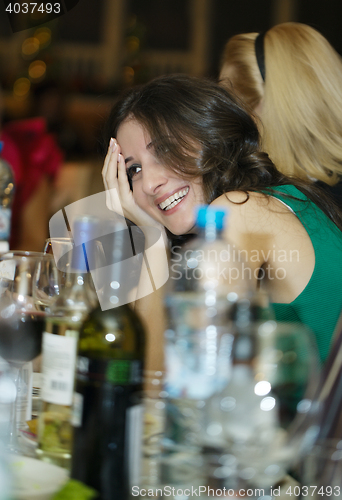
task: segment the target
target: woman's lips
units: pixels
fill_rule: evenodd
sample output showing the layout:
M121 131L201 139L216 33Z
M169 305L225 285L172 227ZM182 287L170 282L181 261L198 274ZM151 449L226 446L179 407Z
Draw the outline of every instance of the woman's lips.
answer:
M160 209L164 212L168 212L177 206L187 195L189 191L189 186L185 186L187 187L180 189L176 191L158 204L159 209Z

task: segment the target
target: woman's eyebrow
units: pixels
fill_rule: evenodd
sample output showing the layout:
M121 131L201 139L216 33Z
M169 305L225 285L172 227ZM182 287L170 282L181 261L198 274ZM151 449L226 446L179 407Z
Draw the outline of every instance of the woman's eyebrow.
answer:
M146 149L148 150L152 148L153 146L154 141L152 141L146 145ZM134 158L133 156L130 156L125 159L125 164L126 164L131 161L135 159Z

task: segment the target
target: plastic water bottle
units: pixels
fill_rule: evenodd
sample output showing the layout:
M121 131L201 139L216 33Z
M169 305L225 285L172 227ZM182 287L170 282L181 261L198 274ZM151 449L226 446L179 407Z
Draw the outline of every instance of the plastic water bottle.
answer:
M11 225L12 205L14 193L14 178L12 169L8 162L6 161L0 156L0 252L5 252L9 250L9 241ZM3 147L3 142L0 141L0 155Z
M223 232L228 212L221 208L207 206L198 208L196 222L199 234L196 238L182 248L176 247L172 249L169 286L166 298L168 325L165 335L165 389L167 394L166 425L161 473L163 483L187 486L204 485L205 461L202 453L203 423L207 406L214 395L220 393L228 383L231 369L230 358L234 335L233 325L230 319L232 308L238 299L249 294L249 285L248 274L244 275L243 263L234 246L224 239Z

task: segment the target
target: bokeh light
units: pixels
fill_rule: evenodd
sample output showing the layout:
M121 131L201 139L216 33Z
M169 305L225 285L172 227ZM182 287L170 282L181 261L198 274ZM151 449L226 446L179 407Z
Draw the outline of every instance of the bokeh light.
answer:
M13 93L15 97L20 98L26 98L29 93L31 85L30 80L27 78L21 77L23 78L18 78L15 82L13 88Z
M26 39L25 39L23 43L22 44L22 55L25 59L32 58L36 55L39 50L40 45L39 41L40 40L35 37L30 37Z
M40 60L36 60L31 63L28 69L28 73L30 78L35 81L40 80L45 76L46 70L46 66L45 62Z
M46 48L51 42L51 31L49 28L45 27L40 27L42 28L39 28L35 31L34 36L39 42L40 46L40 48Z
M130 85L134 83L134 79L135 73L133 68L129 66L125 66L123 69L123 78L124 82L126 85Z
M255 385L254 390L255 394L259 396L264 396L268 394L271 390L271 385L268 381L262 380L264 381L260 381Z
M127 50L130 52L135 52L139 50L140 46L140 41L138 37L134 36L129 36L128 38L127 36L126 42Z

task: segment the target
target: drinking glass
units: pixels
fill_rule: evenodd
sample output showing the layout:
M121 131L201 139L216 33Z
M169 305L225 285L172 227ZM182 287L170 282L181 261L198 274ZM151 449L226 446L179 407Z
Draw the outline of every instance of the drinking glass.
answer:
M39 252L12 251L0 256L0 355L10 364L18 395L18 383L21 378L23 365L37 357L41 351L42 336L46 317L57 290L57 275L53 259L49 256ZM12 405L9 436L7 445L10 452L21 453L17 438L16 407L16 399ZM37 277L40 283L37 288ZM44 294L44 299L42 302L42 294Z
M59 287L64 287L67 283L70 276L70 272L72 260L72 252L75 245L73 238L69 237L54 237L46 239L42 253L53 256L58 270L58 279ZM87 259L87 264L89 265L93 283L93 300L95 306L104 290L104 285L106 276L105 273L106 259L102 243L101 241L95 239L91 242L86 243L84 249Z
M142 445L140 465L140 476L132 485L139 484L140 487L150 490L157 489L160 485L160 469L162 453L162 442L165 426L165 397L166 393L163 389L163 384L164 374L160 371L145 370L144 372L143 409Z
M329 497L334 498L342 498L342 440L338 439L326 439L315 444L311 449L303 458L301 466L301 486L300 490L301 494L300 498L310 497L313 500Z
M204 446L209 450L207 457L208 482L217 483L237 491L241 488L251 491L261 489L270 496L272 488L286 475L286 471L299 459L304 449L315 437L315 426L302 425L306 416L312 408L319 377L317 348L311 331L302 324L267 321L255 325L255 330L236 335L233 344L231 359L231 374L229 382L223 391L212 398L206 407L205 440Z
M43 253L53 256L55 261L56 266L58 270L59 278L59 282L62 287L66 284L71 261L71 253L74 246L74 242L72 238L66 237L47 238L44 244Z

